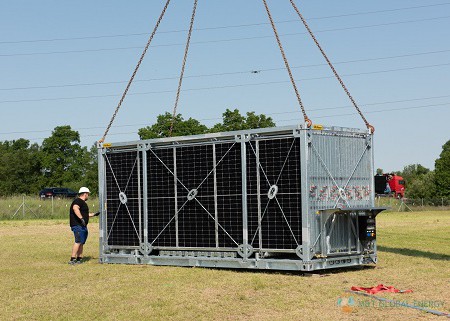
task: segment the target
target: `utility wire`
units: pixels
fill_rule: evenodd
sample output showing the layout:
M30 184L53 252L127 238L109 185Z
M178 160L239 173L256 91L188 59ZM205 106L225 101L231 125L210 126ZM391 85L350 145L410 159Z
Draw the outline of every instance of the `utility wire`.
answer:
M179 79L176 95L175 101L174 105L172 118L169 131L169 135L171 138L173 130L177 113L177 109L179 101L182 84L189 50L191 39L196 13L198 2L198 0L194 0L193 9L190 22L190 25L187 37L181 69Z
M395 108L384 109L380 110L370 111L366 111L365 113L373 114L374 113L383 113L395 111L409 110L426 108L433 107L437 107L450 106L450 101L445 103L428 105L418 106L409 107ZM327 115L317 116L314 118L325 118L350 116L354 115L358 115L358 113L349 113L345 114L341 114Z
M77 83L57 85L34 86L20 87L0 88L0 91L8 91L21 90L38 89L61 88L70 87L93 86L101 85L118 84L126 83L129 81L110 81L106 82ZM360 59L349 60L338 62L334 62L334 64L344 64L392 59L411 57L424 55L444 53L450 52L450 48L445 50L432 51L408 54L389 56ZM247 74L254 71L246 70L248 71L240 71L204 74L185 76L183 78L200 78L218 76L223 76L241 74ZM178 76L168 76L166 77L142 79L137 79L133 82L146 82L178 79ZM296 66L292 66L293 69L315 67L326 66L326 63L322 63L318 64L312 64ZM257 73L284 70L284 66L279 68L273 68L257 69Z
M279 34L277 30L269 8L266 0L262 0L272 27L277 43L285 65L287 71L290 79L291 84L293 88L306 125L310 129L312 122L307 115L300 95L289 63L280 39Z
M31 102L54 101L64 100L87 99L98 98L117 97L117 94L109 94L105 95L92 95L84 96L66 97L48 98L32 99L10 100L6 100L0 101L0 104L10 103ZM272 82L251 83L219 86L205 87L183 89L182 91L196 91L209 90L233 88L248 87L254 86L269 85L289 83L289 81L270 81ZM445 63L441 64L438 64L419 66L400 68L385 70L347 74L343 75L344 77L359 76L371 74L375 74L392 72L412 70L445 66L449 66L450 63ZM130 96L135 95L147 95L154 94L173 93L175 90L162 90L160 91L139 92L127 94ZM334 78L334 76L325 76L321 77L316 77L300 79L295 81L308 81L326 79Z
M333 73L343 89L362 119L366 126L373 135L375 128L367 120L353 97L345 84L332 63L331 62L320 44L303 16L300 12L294 1L290 0L292 6L296 12L313 40L324 58L331 69Z
M409 107L399 108L392 108L380 110L372 111L368 111L365 113L387 113L397 111L420 109L435 107L439 107L448 106L450 107L450 102L445 103L429 105ZM352 113L343 114L327 115L317 116L313 118L320 118L318 119L327 118L343 117L350 116L355 116L359 113L354 112ZM132 132L110 133L109 136L120 135L137 135L136 131ZM288 119L284 119L278 120L274 119L274 122L278 123L283 122L294 122L294 119L290 118ZM101 134L97 133L98 134L92 134L80 135L80 137L97 137ZM42 137L38 138L28 138L29 141L35 141L42 140L49 137ZM301 113L298 110L292 113ZM215 118L219 120L223 118ZM269 113L265 115L270 115Z
M151 43L162 20L169 5L171 0L167 0L167 1L163 9L153 30L141 55L139 60L125 89L123 93L107 127L102 137L98 142L103 142L108 133L121 106L136 75L148 49L149 49Z
M30 56L45 55L66 54L79 53L98 52L111 51L135 49L142 49L142 46L131 46L129 47L103 48L95 49L72 50L64 51L39 52L27 53L0 54L0 57L9 57ZM341 31L378 27L388 26L401 24L405 24L428 21L444 19L450 18L450 16L443 16L439 17L427 18L413 20L409 20L396 22L376 24L359 26L328 29L314 31L315 33L319 33ZM192 42L191 45L228 42L239 41L244 41L251 40L272 38L274 36L255 36L251 37L231 38L227 39L211 40ZM170 44L151 45L152 48L161 47L181 46L186 44L180 43L174 43ZM279 34L281 36L293 36L307 34L307 32L298 32L294 33Z
M369 106L385 105L401 103L417 101L426 100L448 98L450 97L450 95L442 95L438 96L434 96L422 97L407 99L386 101L366 103L361 105L366 107ZM350 109L354 107L351 105L341 105L343 106L323 107L313 107L309 110L313 112L328 110ZM0 135L22 134L37 133L50 132L51 130L47 129L45 130L24 131L4 132L0 132ZM127 127L148 126L152 124L147 123L137 123L135 124L128 124L112 126L114 129ZM296 114L300 112L297 110L293 111L277 112L267 113L263 115L269 116L291 114ZM204 121L210 121L221 120L223 117L217 117L213 118L208 118L196 119L201 122ZM77 130L84 130L103 129L103 126L97 126L95 127L85 127L77 128ZM440 104L433 104L424 106L433 106L437 105L440 106ZM410 107L413 108L418 108L416 107Z
M0 44L13 44L28 43L47 42L64 41L83 40L107 38L129 37L134 36L141 36L148 35L148 33L130 33L126 34L105 35L93 36L83 36L77 37L57 38L39 39L35 39L12 41L0 41ZM443 2L445 3L440 3L425 5L406 7L389 9L381 10L360 12L336 15L308 18L308 20L318 20L353 16L357 16L381 13L401 11L405 10L420 9L431 7L445 6L450 5L450 2ZM244 24L199 28L195 28L194 31L217 30L224 29L248 27L266 25L270 24L266 22L260 23ZM183 29L184 30L178 30L160 31L159 34L172 33L178 33L188 31ZM276 21L277 24L296 22L299 20L294 19L292 20L286 20Z

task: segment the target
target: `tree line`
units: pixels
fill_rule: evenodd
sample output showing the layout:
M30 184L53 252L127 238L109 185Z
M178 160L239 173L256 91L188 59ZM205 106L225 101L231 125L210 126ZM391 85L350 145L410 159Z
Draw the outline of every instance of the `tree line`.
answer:
M55 127L50 136L44 139L42 144L32 143L28 140L23 138L11 141L0 142L0 196L5 196L21 194L36 195L43 187L66 187L77 191L80 186L88 186L95 195L98 189L98 175L97 148L95 144L89 148L80 145L80 134L67 125ZM255 128L273 127L276 125L271 118L264 115L258 115L251 111L242 116L238 109L231 110L227 109L223 114L222 121L209 128L193 118L185 120L181 114L176 115L173 126L172 136L193 135L224 131L241 130ZM146 139L168 137L172 122L172 116L169 112L157 117L156 123L138 130L139 138Z
M20 194L37 194L39 190L45 187L67 187L77 191L80 186L88 186L95 194L98 188L97 148L95 144L89 149L80 145L80 134L69 126L56 126L50 136L44 139L41 145L35 143L31 144L29 140L22 138L16 140L0 142L0 196ZM450 140L443 145L443 149L435 164L435 170L430 170L419 164L406 165L403 170L395 172L406 180L406 196L410 198L421 198L450 197ZM222 115L222 121L210 127L193 118L185 119L178 113L173 121L172 136L180 136L259 128L274 127L275 124L271 118L262 114L258 115L254 112L249 112L243 116L238 109L231 110L227 109ZM168 137L172 123L172 115L168 112L158 116L154 124L138 129L139 139L150 139Z
M209 128L195 119L191 118L185 120L180 113L178 114L173 121L174 124L172 132L172 136L178 136L193 135L220 132L251 129L274 127L276 126L271 117L262 114L258 115L253 112L247 112L246 115L242 115L238 109L231 110L227 109L222 115L222 122L216 124ZM138 132L140 139L149 139L160 138L169 136L173 118L172 114L166 112L166 113L158 116L155 124L139 129Z
M5 196L19 194L36 194L44 187L67 187L76 190L81 186L92 186L94 191L98 188L97 175L97 150L94 145L90 150L80 145L80 135L69 126L58 126L52 132L51 136L44 139L41 145L35 143L31 144L29 140L22 138L16 140L0 142L0 195Z
M395 174L402 176L406 183L405 197L413 199L429 199L445 197L446 198L450 198L450 139L442 147L442 151L438 159L435 160L435 169L431 170L420 164L411 164L406 166L400 171L396 171ZM377 170L382 172L382 169Z

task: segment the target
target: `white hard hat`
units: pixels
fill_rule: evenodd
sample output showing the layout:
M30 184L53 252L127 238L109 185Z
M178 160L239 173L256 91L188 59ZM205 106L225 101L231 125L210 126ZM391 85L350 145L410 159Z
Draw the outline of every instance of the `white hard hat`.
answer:
M79 190L78 194L86 193L90 193L90 190L86 187L81 187Z

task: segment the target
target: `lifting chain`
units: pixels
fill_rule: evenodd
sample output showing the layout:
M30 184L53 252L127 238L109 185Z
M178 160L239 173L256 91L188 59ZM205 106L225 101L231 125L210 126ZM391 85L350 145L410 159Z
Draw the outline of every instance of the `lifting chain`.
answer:
M99 141L100 143L104 141L124 100L134 79L146 53L165 14L171 0L167 0L165 5L152 32L143 52L126 87L124 92L107 127L103 136ZM347 95L363 120L370 132L374 133L375 129L366 119L332 64L309 27L306 21L295 4L294 0L290 0L291 4L296 12L325 59ZM291 82L293 87L307 127L311 127L312 123L310 119L307 116L288 61L285 53L269 8L266 0L262 0L264 5L273 30ZM178 103L182 85L186 62L189 49L198 0L194 0L194 4L190 24L179 81L173 112L171 124L169 132L169 136L172 136Z
M194 0L194 4L190 23L190 26L187 39L182 66L178 85L176 97L173 112L172 119L169 131L169 137L173 136L172 135L175 120L176 116L177 108L179 100L180 93L182 85L185 68L186 63L188 54L193 27L196 13L196 11L198 0Z
M340 76L338 74L336 70L327 56L318 41L309 27L309 26L297 7L294 2L294 0L290 0L291 3L294 9L300 18L305 27L317 46L320 51L339 82L352 103L355 108L358 112L367 127L371 133L374 133L375 129L366 119L362 113L356 102L351 95Z
M119 102L102 138L98 142L103 143L110 129L119 110L124 100L133 81L139 68L148 49L163 18L171 0L167 0L167 1L160 15L156 24L146 45L144 50L134 71Z
M266 10L273 30L280 50L282 56L293 87L299 104L304 118L305 123L306 123L308 128L311 127L312 123L310 119L307 116L298 90L294 79L292 73L291 69L286 56L282 45L279 36L274 22L268 6L266 0L263 0L264 5Z

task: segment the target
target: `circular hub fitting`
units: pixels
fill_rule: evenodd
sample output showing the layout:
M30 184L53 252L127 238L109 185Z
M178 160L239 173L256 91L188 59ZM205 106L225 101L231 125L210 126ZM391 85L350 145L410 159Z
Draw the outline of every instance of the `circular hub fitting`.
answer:
M245 249L243 244L240 244L238 247L238 253L241 257L245 257L244 249ZM253 247L249 244L247 246L247 257L251 256L252 255L254 251Z
M194 189L190 190L187 196L187 199L190 201L196 198L197 194L198 194L198 190L197 189Z
M126 204L127 202L127 197L125 193L121 192L119 194L119 199L122 204Z
M268 194L268 198L271 199L275 198L276 195L278 191L278 186L274 185L272 185L269 190L267 196Z

